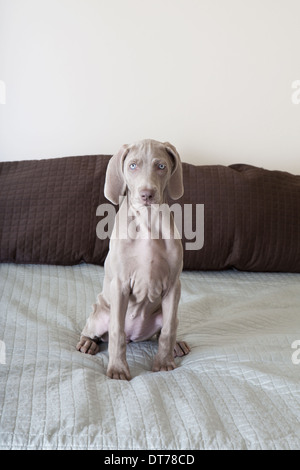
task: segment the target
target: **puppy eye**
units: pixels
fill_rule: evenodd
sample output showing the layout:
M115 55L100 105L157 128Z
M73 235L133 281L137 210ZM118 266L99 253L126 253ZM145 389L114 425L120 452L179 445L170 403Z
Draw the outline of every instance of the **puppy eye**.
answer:
M136 163L131 163L129 166L131 170L135 170L137 166Z
M166 167L166 165L165 165L161 163L161 164L158 165L158 167L160 170L164 170Z

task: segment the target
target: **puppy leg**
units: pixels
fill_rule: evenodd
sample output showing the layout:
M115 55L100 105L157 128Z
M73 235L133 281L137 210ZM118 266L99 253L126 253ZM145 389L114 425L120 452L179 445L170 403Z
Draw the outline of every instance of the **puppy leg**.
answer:
M89 317L83 330L79 341L76 346L77 350L83 353L94 355L100 351L100 338L108 331L109 319L109 309L104 303L100 293L98 297L99 303L93 305L93 311Z
M110 288L111 307L110 310L109 335L109 360L107 372L107 376L113 379L122 380L130 380L131 378L128 364L126 358L126 346L125 323L125 318L127 310L130 290L123 287L121 282L115 278L111 281Z
M179 279L174 284L166 296L162 300L162 309L163 323L159 339L158 351L155 357L152 370L154 371L167 371L175 369L176 367L174 360L174 351L176 343L176 336L178 320L177 317L177 312L181 289L180 286L180 281Z
M190 348L186 342L184 341L176 341L173 353L174 358L183 356L189 354L190 350ZM160 332L161 331L159 331L156 336L158 341L159 340Z

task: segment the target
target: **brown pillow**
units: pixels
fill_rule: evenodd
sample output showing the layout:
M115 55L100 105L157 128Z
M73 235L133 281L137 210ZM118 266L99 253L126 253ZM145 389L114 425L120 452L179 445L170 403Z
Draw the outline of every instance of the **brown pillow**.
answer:
M108 240L99 240L96 235L96 225L98 220L96 216L96 209L98 205L108 201L104 197L103 191L106 169L110 156L80 156L31 161L8 162L0 163L0 258L1 262L32 263L70 265L82 262L103 264L108 250Z
M185 194L179 202L183 204L190 203L204 203L204 244L202 249L197 251L184 251L184 269L217 270L234 267L240 270L255 271L271 271L300 272L300 177L281 171L271 171L244 164L236 164L228 167L222 166L195 166L188 164L183 164ZM187 240L183 237L184 245Z
M196 204L204 204L204 243L202 249L188 250L186 244L192 242L183 222L184 270L216 270L234 267L241 270L262 271L281 271L300 272L300 177L284 172L266 170L247 165L215 166L199 166L183 163L184 195L180 200L168 202L181 204L184 213L184 204L192 204L192 220L188 221L191 229L200 233L202 220L196 220ZM106 169L110 156L93 156L69 157L43 160L0 163L0 261L5 262L72 265L82 262L103 264L108 250L108 239L100 240L96 234L96 227L101 218L95 215L98 205L109 202L104 198L103 192Z

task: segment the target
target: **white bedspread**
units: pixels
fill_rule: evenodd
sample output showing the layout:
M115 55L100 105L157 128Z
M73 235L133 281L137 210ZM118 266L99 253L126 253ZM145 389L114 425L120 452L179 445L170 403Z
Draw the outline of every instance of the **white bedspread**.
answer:
M204 449L300 449L300 365L292 363L292 343L300 338L300 274L245 273L232 271L224 272L183 272L182 277L182 291L178 337L187 341L191 348L191 354L181 359L176 359L179 367L172 372L151 373L151 367L157 344L153 341L127 345L127 358L133 378L130 382L116 381L107 378L105 374L108 361L107 345L103 344L103 351L93 357L76 352L75 346L84 323L103 281L103 268L90 265L68 267L2 264L0 268L0 339L5 345L5 364L0 364L0 448L7 449Z

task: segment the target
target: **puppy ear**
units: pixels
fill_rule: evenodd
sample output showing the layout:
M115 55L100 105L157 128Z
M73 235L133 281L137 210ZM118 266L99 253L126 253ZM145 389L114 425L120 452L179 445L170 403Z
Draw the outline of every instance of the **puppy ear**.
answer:
M184 190L183 184L182 167L180 157L176 149L173 145L166 141L163 145L165 146L166 150L171 157L173 162L173 168L170 179L168 185L168 193L170 197L174 200L178 199L183 196Z
M129 151L129 145L123 145L119 151L110 159L107 167L106 174L104 189L104 194L107 199L115 205L119 204L119 196L125 195L126 185L123 173L123 163Z

